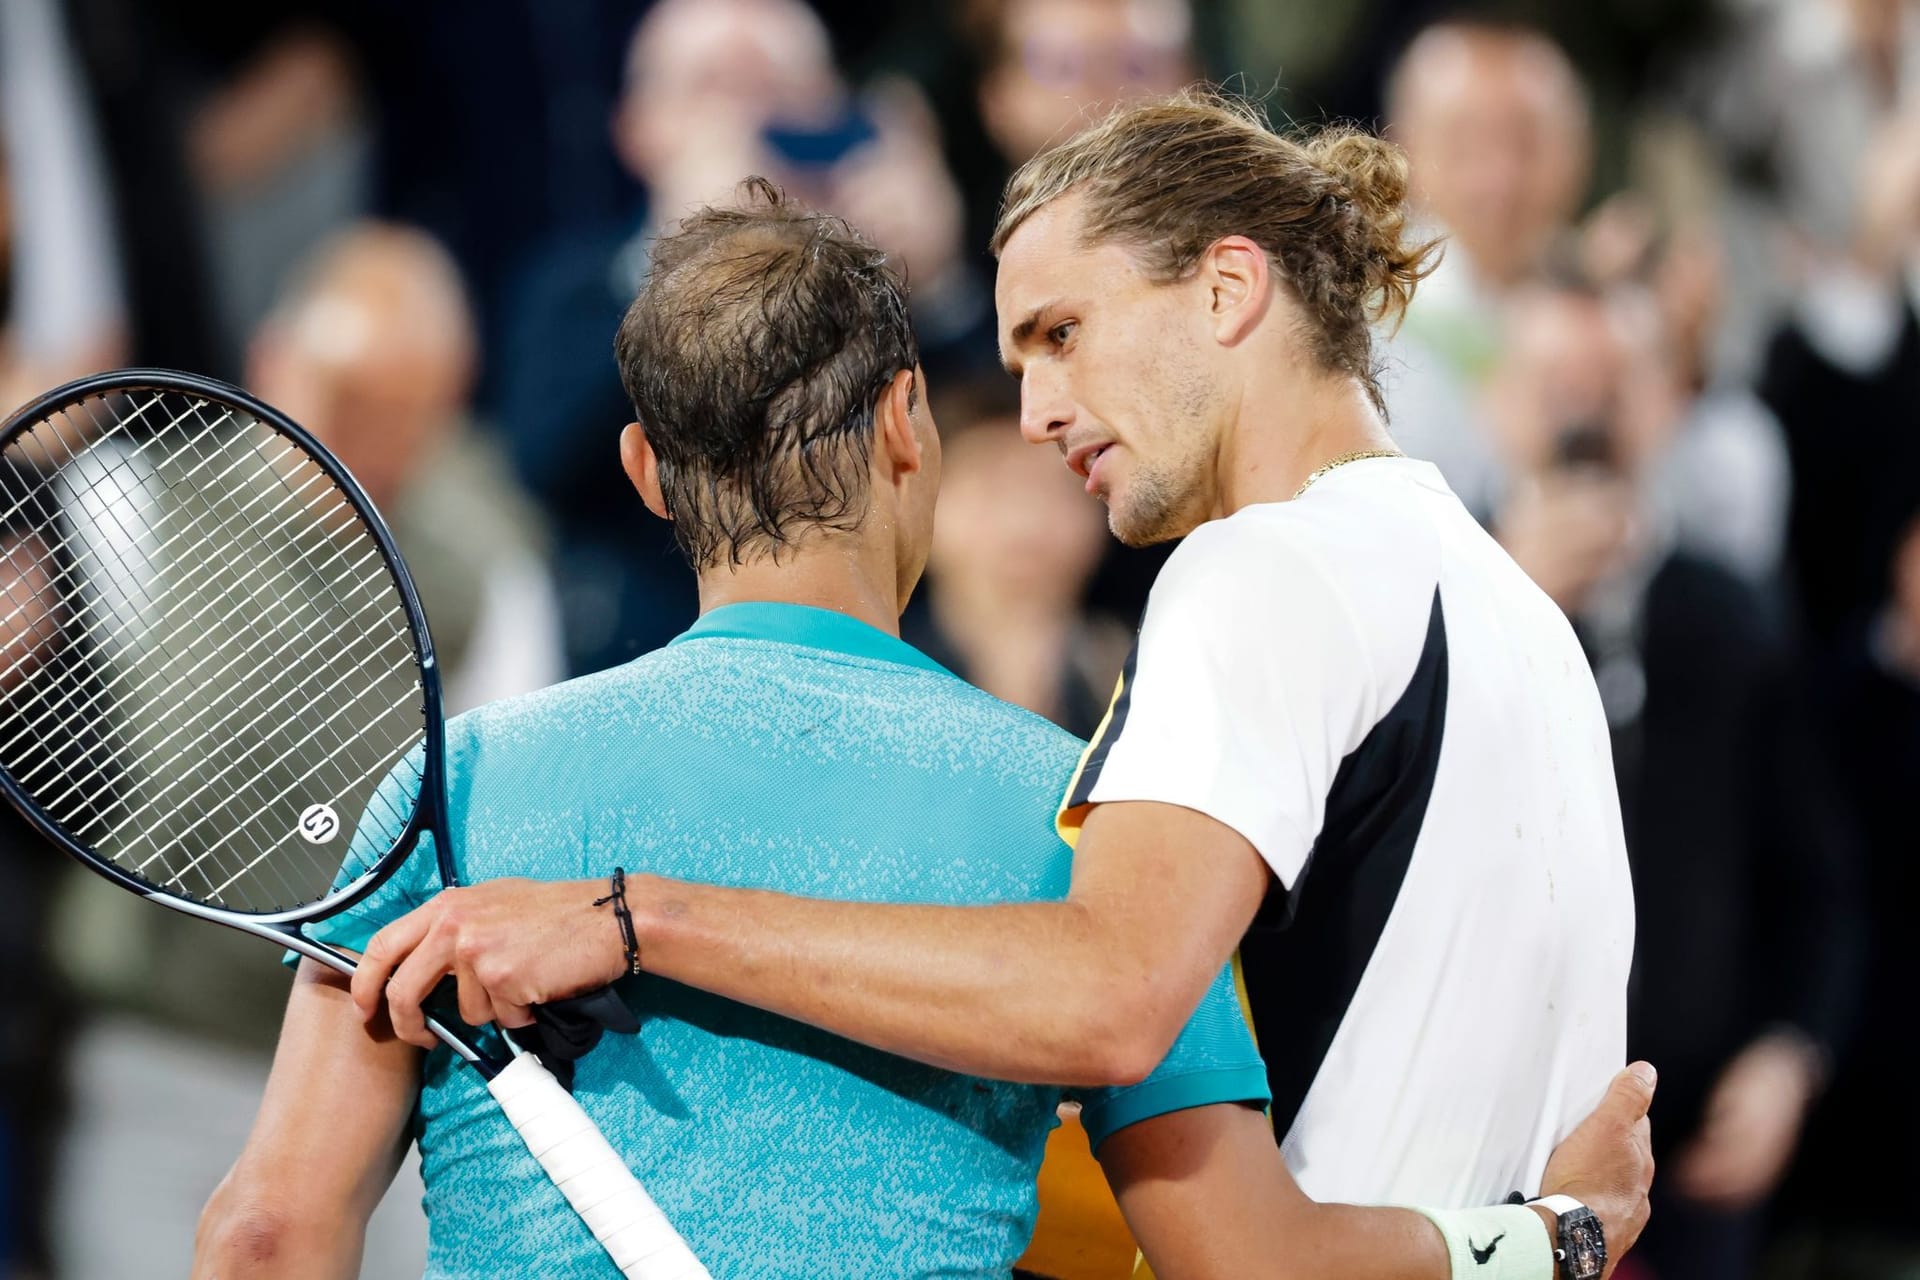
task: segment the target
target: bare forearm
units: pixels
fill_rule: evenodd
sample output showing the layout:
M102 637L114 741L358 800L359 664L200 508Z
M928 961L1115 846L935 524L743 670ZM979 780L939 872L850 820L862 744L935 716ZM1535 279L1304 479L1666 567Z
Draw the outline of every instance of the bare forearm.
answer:
M1279 1280L1338 1277L1342 1280L1449 1280L1449 1252L1438 1228L1412 1210L1316 1203L1301 1190L1282 1161L1265 1114L1242 1106L1209 1106L1157 1116L1117 1132L1097 1152L1127 1221L1159 1280L1232 1280L1253 1275Z
M345 1280L358 1275L366 1224L407 1148L405 1124L417 1091L419 1051L363 1026L339 974L306 960L295 981L269 1081L247 1145L202 1212L196 1237L193 1280Z
M1066 900L969 906L828 902L763 891L700 885L640 874L624 877L644 970L944 1068L1022 1082L1096 1086L1131 1083L1155 1068L1242 937L1266 890L1270 875L1258 853L1237 833L1194 811L1152 803L1099 805L1083 827ZM462 1009L515 1027L531 1020L530 1007L599 987L624 973L627 959L606 902L607 882L505 880L449 889L377 932L352 980L352 999L364 1019L387 1009L397 1033L422 1049L433 1046L419 1003L447 973L458 978Z
M1447 1249L1439 1231L1424 1216L1407 1209L1362 1207L1340 1204L1312 1204L1284 1237L1266 1241L1268 1259L1281 1259L1282 1267L1274 1275L1280 1280L1337 1276L1347 1280L1445 1280L1451 1273ZM1219 1276L1250 1273L1221 1271ZM1172 1275L1162 1280L1180 1280Z
M1141 952L1112 937L1094 910L1074 900L972 907L837 903L636 876L627 883L646 970L947 1069L1024 1082L1095 1085L1127 1082L1150 1071L1192 1009L1177 1004L1186 997L1148 971Z
M1349 1280L1448 1280L1452 1270L1443 1237L1430 1221L1412 1210L1305 1202L1284 1212L1262 1211L1224 1217L1216 1206L1204 1212L1161 1213L1154 1231L1140 1241L1158 1280L1232 1280L1255 1275L1274 1280L1318 1280L1329 1276ZM1128 1210L1129 1222L1139 1221L1146 1212L1137 1196Z

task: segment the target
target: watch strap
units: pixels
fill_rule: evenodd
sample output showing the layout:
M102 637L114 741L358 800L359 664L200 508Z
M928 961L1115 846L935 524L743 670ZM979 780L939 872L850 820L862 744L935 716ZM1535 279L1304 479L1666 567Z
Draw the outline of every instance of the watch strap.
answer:
M1558 1217L1564 1216L1569 1212L1586 1209L1586 1205L1572 1196L1561 1194L1540 1197L1528 1202L1545 1208Z

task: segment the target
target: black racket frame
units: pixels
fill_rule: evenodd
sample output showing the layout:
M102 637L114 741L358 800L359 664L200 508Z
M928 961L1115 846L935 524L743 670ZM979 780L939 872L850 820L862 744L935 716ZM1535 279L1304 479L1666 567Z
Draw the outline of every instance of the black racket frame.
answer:
M15 411L0 428L0 450L53 415L86 401L122 393L169 392L199 399L243 413L293 442L324 470L371 533L397 589L410 627L421 689L424 739L420 792L406 827L390 849L353 883L314 904L270 914L215 909L172 894L125 871L72 838L24 792L5 770L0 768L0 793L40 834L83 865L128 890L178 911L276 942L346 974L356 967L347 954L301 934L296 926L338 914L370 896L409 857L422 834L431 831L443 886L458 885L448 837L444 768L444 719L438 670L427 621L415 584L382 517L347 468L304 428L238 387L212 378L171 370L136 368L92 374L50 390ZM504 1065L478 1049L457 1019L430 1016L427 1023L443 1041L490 1078ZM443 1007L451 982L438 989L433 1003Z

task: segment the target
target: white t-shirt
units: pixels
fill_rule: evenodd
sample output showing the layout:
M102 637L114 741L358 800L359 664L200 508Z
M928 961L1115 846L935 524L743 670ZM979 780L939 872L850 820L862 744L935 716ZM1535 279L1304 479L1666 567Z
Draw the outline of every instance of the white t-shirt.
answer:
M1466 512L1430 463L1394 458L1351 462L1325 475L1295 501L1252 506L1192 532L1158 577L1117 697L1063 803L1061 830L1072 839L1089 803L1156 800L1203 812L1242 834L1279 880L1239 953L1248 1008L1274 1090L1274 1124L1302 1188L1319 1199L1450 1207L1495 1203L1516 1189L1535 1194L1551 1149L1592 1106L1624 1059L1626 989L1633 942L1633 903L1607 728L1586 659L1565 617Z

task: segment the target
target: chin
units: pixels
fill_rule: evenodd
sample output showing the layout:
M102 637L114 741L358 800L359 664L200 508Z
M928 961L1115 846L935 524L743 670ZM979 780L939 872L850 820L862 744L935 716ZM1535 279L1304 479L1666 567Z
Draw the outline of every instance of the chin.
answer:
M1182 528L1172 520L1142 520L1134 513L1110 510L1108 522L1110 531L1116 540L1130 548L1143 548L1178 539L1191 531L1191 525Z
M1115 489L1107 494L1109 530L1125 546L1139 548L1176 540L1184 536L1201 522L1187 509L1195 505L1190 501L1176 501L1174 488L1151 473L1134 477L1134 482L1124 489Z

